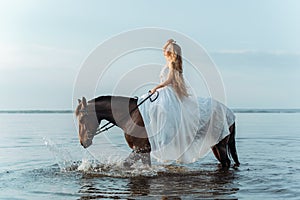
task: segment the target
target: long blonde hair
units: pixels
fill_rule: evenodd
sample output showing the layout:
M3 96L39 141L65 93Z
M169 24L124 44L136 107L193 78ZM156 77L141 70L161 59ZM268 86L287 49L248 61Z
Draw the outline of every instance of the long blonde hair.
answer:
M173 39L169 39L163 48L164 51L170 59L171 62L170 63L171 66L174 70L174 78L172 84L172 86L176 92L176 93L181 100L184 97L188 97L189 95L187 91L187 88L183 78L183 71L182 64L181 49L180 47Z

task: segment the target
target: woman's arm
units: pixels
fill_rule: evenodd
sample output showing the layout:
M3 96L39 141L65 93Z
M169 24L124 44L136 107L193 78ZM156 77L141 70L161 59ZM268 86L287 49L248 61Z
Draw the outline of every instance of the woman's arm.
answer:
M150 91L152 93L156 92L157 89L164 87L172 83L174 78L174 70L173 68L169 68L168 78L163 82L159 84Z

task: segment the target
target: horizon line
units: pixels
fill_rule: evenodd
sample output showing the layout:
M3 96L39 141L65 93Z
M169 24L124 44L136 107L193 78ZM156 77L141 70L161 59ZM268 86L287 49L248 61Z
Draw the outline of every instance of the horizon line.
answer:
M66 109L25 109L13 110L10 109L6 110L0 110L0 114L52 114L50 113L57 114L61 114L74 113L74 110ZM235 113L300 113L300 108L232 108L231 110Z

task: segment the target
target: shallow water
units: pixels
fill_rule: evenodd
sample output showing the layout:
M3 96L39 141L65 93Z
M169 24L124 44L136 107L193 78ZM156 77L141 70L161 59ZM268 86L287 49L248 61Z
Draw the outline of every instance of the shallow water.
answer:
M299 154L300 130L300 113L237 113L237 145L241 166L237 169L222 170L211 153L198 162L188 165L181 165L175 164L163 165L155 162L151 168L147 168L139 163L131 169L123 169L122 160L131 152L126 145L121 131L115 128L104 135L97 136L93 146L85 151L79 144L72 114L9 114L1 113L0 118L0 134L1 138L0 153L0 199L96 199L100 198L139 199L184 199L269 199L299 199L300 193L300 158Z

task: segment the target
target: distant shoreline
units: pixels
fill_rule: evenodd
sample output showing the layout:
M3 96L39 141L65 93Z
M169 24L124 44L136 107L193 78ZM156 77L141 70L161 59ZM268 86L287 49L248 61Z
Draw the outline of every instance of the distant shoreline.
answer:
M0 114L67 114L74 113L74 111L72 110L0 110ZM243 109L245 108L241 109L237 108L238 109L231 109L235 112L233 113L300 113L300 109Z
M231 109L235 112L233 113L300 113L300 109Z
M72 113L75 111L69 110L0 110L0 114L59 114Z

